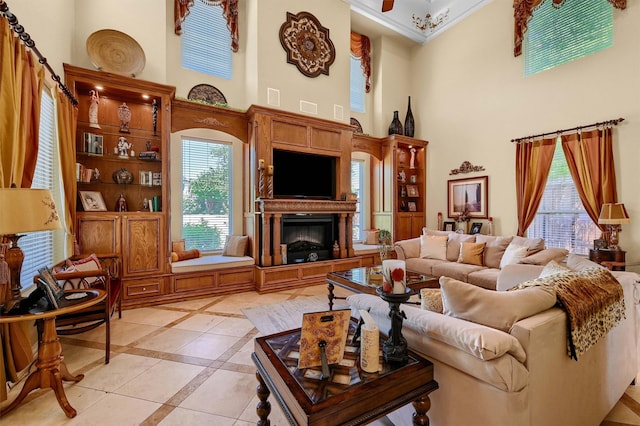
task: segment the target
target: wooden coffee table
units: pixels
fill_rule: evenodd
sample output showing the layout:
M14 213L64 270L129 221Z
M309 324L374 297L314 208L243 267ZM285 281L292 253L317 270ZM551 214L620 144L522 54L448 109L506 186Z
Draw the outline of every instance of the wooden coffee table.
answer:
M382 285L381 265L372 267L364 267L356 268L344 271L338 271L327 274L329 307L331 311L334 299L344 299L344 297L339 297L334 295L334 291L335 285L348 289L356 293L363 293L377 295L376 288ZM412 294L418 294L421 288L439 288L439 280L437 277L429 276L407 271L408 287L412 290Z
M329 379L320 381L321 368L297 369L301 329L297 329L255 339L255 351L252 358L257 367L256 376L259 382L257 393L260 401L257 407L258 425L269 425L270 403L267 399L272 392L291 425L320 425L325 426L366 424L412 402L416 412L413 419L413 425L429 425L427 413L430 407L429 393L437 389L439 384L433 379L433 364L410 351L408 364L400 366L384 363L381 356L381 369L376 373L366 373L360 369L359 356L359 344L350 344L358 322L352 318L343 361L339 364L330 366L331 374ZM381 348L384 337L381 337Z

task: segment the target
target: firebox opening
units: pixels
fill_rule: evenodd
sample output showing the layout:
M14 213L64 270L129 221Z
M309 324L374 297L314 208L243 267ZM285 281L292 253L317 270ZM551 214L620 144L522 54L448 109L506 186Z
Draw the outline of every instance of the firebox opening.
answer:
M281 243L287 245L287 263L298 263L332 259L332 245L335 238L336 226L336 220L334 215L314 214L307 215L285 215L282 219L282 234Z

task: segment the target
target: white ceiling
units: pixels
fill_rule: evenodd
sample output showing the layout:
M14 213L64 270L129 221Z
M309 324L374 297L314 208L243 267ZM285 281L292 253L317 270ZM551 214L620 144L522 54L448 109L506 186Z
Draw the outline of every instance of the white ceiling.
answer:
M351 5L352 17L354 13L377 23L417 43L421 44L441 33L491 1L492 0L395 0L393 10L386 12L381 12L382 0L343 0Z

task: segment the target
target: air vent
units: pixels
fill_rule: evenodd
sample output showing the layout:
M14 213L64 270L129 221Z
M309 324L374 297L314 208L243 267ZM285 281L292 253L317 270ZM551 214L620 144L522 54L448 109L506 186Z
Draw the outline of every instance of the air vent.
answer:
M315 103L310 102L302 100L300 102L300 111L305 113L317 115L317 104Z
M334 105L334 119L337 120L342 121L344 117L343 110L344 112L344 110L343 106L335 104Z
M280 106L280 91L277 89L272 88L268 88L267 91L267 101L269 105L274 106Z

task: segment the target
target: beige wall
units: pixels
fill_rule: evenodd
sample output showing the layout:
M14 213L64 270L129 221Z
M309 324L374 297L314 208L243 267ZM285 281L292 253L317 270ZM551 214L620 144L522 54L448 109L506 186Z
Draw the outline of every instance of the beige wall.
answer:
M446 181L451 178L449 171L458 167L465 160L485 167L486 171L463 175L467 177L489 175L489 214L495 218L497 234L511 234L517 231L514 173L515 146L509 141L514 138L622 117L626 120L614 130L614 152L616 165L619 200L626 205L633 223L624 226L619 245L628 252L627 259L640 260L640 208L638 163L640 154L640 4L629 2L626 11L614 11L614 46L606 50L530 77L523 77L522 58L513 58L513 12L510 0L498 0L489 4L427 44L413 49L412 108L416 119L417 137L429 140L428 165L427 221L429 226L436 226L438 211L446 212Z

